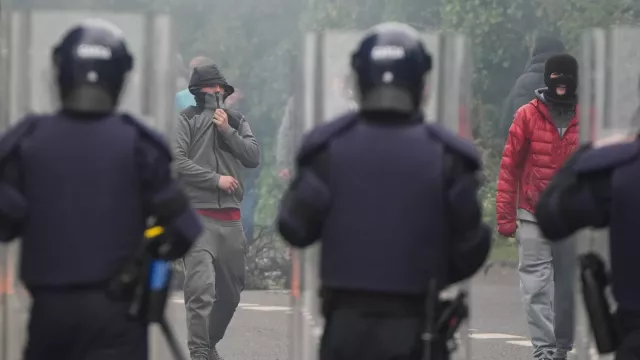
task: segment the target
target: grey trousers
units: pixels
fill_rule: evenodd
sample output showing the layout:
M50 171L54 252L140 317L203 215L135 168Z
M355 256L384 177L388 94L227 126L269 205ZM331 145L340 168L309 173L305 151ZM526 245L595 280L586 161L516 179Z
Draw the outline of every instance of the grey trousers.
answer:
M193 359L199 358L208 359L216 344L222 339L240 301L240 294L245 284L245 258L247 249L245 235L240 221L220 221L200 216L206 230L184 259L185 269L184 292L188 333L188 347Z
M577 263L576 259L574 238L555 243L549 242L543 238L536 223L531 221L519 220L516 237L519 247L519 268L520 282L529 330L534 350L534 357L543 359L550 358L564 358L572 350L574 337L574 288Z

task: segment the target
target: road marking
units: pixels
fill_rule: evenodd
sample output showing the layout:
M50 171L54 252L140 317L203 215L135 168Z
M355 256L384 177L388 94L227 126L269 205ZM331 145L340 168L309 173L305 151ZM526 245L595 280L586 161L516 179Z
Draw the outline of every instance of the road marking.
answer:
M248 303L239 303L238 307L245 307L260 306L260 304ZM176 298L178 297L174 298L171 301L175 303L185 303L184 298Z
M476 334L472 334L468 336L473 339L484 340L506 339L523 339L523 337L519 336L512 335L500 333L480 333Z
M275 306L241 306L242 309L246 310L267 311L286 311L290 309L289 307Z
M505 342L508 344L527 347L532 347L531 341L525 340L512 340L515 339L524 339L526 337L501 333L477 333L478 329L470 328L468 332L474 332L468 336L475 340L502 340L513 339ZM253 303L240 303L238 307L244 310L263 311L267 312L280 311L291 314L293 310L289 307L281 306L265 306ZM308 311L303 311L303 317L308 321L315 324L315 317ZM322 333L322 328L317 326L312 326L312 332L314 337L319 337ZM172 302L184 304L184 299L181 297L172 298Z

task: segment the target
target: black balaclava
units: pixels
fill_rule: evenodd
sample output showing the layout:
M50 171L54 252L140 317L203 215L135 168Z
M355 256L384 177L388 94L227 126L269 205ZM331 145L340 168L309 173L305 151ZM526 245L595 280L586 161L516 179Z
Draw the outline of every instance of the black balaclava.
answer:
M550 57L545 63L544 82L548 88L543 95L553 101L568 102L575 101L578 82L578 64L576 59L572 56L568 54L561 54ZM561 85L565 85L567 89L565 94L561 96L557 95L556 88ZM559 77L551 78L552 73L562 74Z

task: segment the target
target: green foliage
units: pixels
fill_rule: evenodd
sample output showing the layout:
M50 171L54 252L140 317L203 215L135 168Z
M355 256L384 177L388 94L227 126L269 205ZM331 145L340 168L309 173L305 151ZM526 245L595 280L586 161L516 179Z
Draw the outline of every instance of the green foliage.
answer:
M461 32L469 36L473 48L474 70L474 90L477 99L489 104L499 104L508 92L514 80L521 72L529 54L528 38L535 27L536 19L530 0L443 0L442 15L442 29Z
M494 263L500 263L504 265L517 265L518 255L518 247L514 239L509 239L504 242L499 243L494 246L491 251L490 257L490 261Z
M472 110L478 120L475 131L477 140L476 145L482 150L484 169L483 176L484 184L479 193L483 209L483 219L486 224L496 224L496 211L495 204L497 179L498 175L500 159L503 144L494 135L490 119L496 118L499 109L495 106L485 105L478 101L476 101ZM504 244L505 240L494 231L493 238L494 246Z
M246 277L246 288L252 290L274 289L286 287L290 277L291 265L288 255L288 251L284 243L280 241L278 236L272 227L268 227L256 226L258 240L252 245L248 252L246 262L247 266Z
M634 24L637 20L637 2L633 0L611 0L607 1L591 0L567 0L563 1L545 0L538 0L539 13L547 18L549 22L557 23L561 33L568 45L568 49L578 50L580 35L585 28L602 27L613 25Z

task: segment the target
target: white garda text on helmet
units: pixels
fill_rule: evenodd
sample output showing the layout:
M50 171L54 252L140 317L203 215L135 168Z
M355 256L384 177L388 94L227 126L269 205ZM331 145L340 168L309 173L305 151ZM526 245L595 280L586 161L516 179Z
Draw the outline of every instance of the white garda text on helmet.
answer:
M387 46L375 46L371 51L371 59L375 61L384 61L397 60L402 59L406 57L406 53L404 48L399 46L393 46L389 45Z
M111 50L107 47L101 45L89 44L82 44L78 46L76 53L79 58L85 59L108 60L112 58L112 54Z

